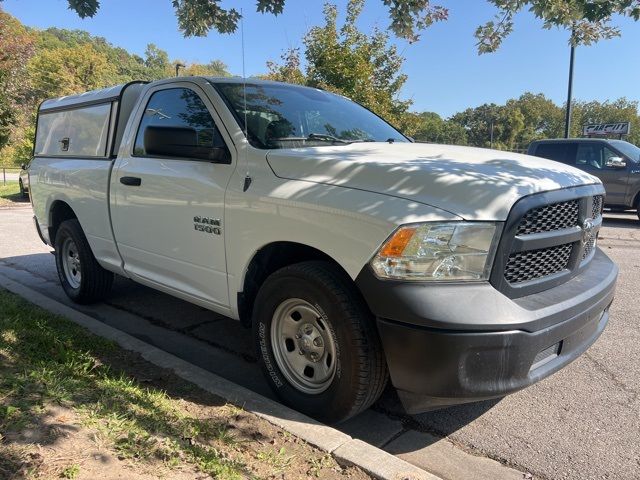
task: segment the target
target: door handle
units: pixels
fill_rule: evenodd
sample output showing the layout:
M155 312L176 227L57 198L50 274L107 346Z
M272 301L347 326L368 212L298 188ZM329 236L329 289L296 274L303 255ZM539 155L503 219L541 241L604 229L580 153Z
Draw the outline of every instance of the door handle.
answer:
M131 186L140 186L141 184L141 178L137 177L123 176L124 177L120 177L119 181L124 185Z

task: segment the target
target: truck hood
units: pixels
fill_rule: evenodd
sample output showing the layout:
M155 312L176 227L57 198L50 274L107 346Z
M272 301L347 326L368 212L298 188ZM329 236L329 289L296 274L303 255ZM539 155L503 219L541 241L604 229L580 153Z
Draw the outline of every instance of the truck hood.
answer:
M267 153L267 161L277 177L358 189L402 198L436 207L469 220L505 220L513 204L522 197L535 193L588 184L601 183L598 179L582 171L564 164L535 157L508 152L467 147L412 143L386 143L356 143L348 145L274 150Z

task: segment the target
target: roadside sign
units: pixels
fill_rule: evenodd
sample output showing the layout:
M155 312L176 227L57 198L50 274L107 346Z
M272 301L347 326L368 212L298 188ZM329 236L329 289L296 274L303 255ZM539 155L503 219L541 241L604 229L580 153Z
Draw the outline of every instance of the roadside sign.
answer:
M595 136L618 135L629 135L630 131L630 122L621 122L617 123L597 124L583 125L583 136Z

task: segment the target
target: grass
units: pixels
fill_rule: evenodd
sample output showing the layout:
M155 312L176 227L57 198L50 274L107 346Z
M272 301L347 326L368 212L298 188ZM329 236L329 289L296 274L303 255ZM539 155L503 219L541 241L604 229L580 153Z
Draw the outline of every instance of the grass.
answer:
M0 178L0 206L10 206L17 203L23 203L27 200L22 197L19 190L19 186L18 182L8 181L5 186L2 183Z
M63 469L61 473L61 477L69 480L73 480L77 479L80 473L80 466L77 464L73 464Z
M93 428L112 444L120 458L140 460L161 459L169 468L185 462L196 466L198 470L218 478L241 478L246 476L243 464L233 460L221 452L220 447L233 444L233 437L227 431L226 426L201 420L190 416L162 390L145 387L123 373L114 370L104 364L103 359L116 353L118 349L114 344L90 334L74 324L30 305L11 294L0 290L0 432L17 431L36 424L47 402L74 408L79 412L85 426ZM71 465L62 472L63 478L76 478L80 466Z
M32 305L13 294L0 289L0 478L61 478L74 479L91 475L92 461L98 472L105 467L90 452L105 451L126 467L121 472L126 478L135 469L165 478L195 478L206 474L217 479L271 478L275 475L291 478L361 479L368 478L360 469L340 467L332 457L314 449L302 441L237 406L231 405L164 370L147 362L137 354L120 349L116 344L91 334L74 323ZM60 434L48 430L47 424L56 409L71 413L73 426L82 436L61 435L67 439L85 439L70 447L60 440ZM35 432L40 438L29 440L25 432Z
M286 470L287 468L295 458L295 455L288 455L285 447L282 447L277 450L265 450L260 452L255 456L260 460L265 462L273 468L274 473L279 474Z

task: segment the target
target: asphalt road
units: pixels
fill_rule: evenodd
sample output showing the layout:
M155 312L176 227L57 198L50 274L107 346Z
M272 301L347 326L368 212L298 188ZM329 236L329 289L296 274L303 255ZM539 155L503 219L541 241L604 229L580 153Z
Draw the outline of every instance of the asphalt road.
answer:
M405 414L391 390L368 412L341 428L446 478L523 478L516 470L496 468L485 459L490 458L542 479L640 479L640 400L638 396L640 381L640 302L636 300L637 286L640 282L640 223L635 215L605 214L605 225L601 233L600 247L620 265L620 278L609 325L599 340L579 359L555 375L529 388L501 400L451 408L426 414L410 416ZM120 278L111 297L106 303L81 310L218 374L270 396L253 357L250 335L236 322ZM57 282L54 261L49 249L40 242L31 223L31 208L0 209L0 273L68 304ZM462 466L470 459L478 461L469 469Z

